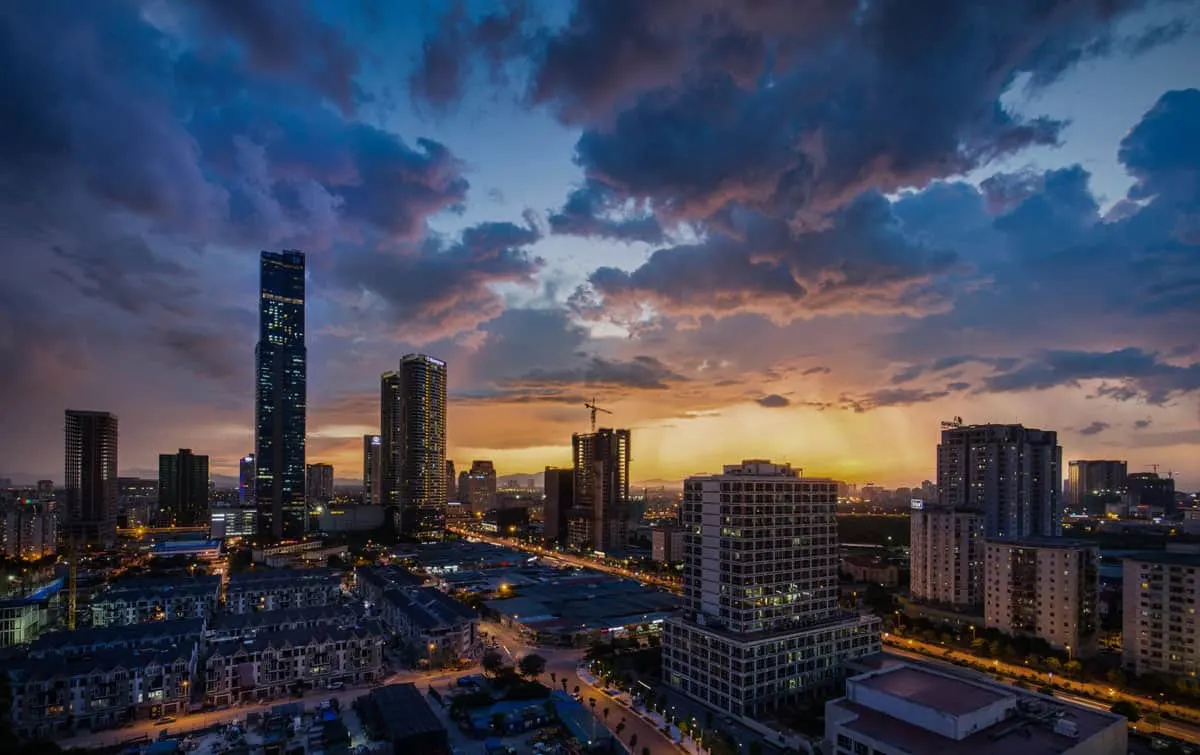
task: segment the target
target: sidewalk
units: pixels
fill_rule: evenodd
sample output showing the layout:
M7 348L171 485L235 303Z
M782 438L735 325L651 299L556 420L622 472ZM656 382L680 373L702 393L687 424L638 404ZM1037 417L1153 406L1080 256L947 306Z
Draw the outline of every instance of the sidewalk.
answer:
M663 733L664 737L673 741L680 736L681 741L674 743L683 751L692 755L702 755L702 751L689 736L682 735L679 729L665 720L660 714L642 709L617 698L610 698L622 708L650 723L654 729L660 732L669 726L669 733ZM589 686L598 689L604 688L585 666L581 666L576 669L576 675Z

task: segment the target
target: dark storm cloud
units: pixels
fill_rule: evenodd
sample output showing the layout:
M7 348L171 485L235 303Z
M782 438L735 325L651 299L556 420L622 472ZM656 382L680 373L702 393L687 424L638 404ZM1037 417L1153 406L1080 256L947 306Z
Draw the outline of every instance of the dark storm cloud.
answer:
M1152 420L1148 419L1141 420L1136 420L1133 424L1134 429L1139 430L1145 429L1149 427L1153 424Z
M641 355L628 360L609 359L601 357L592 357L579 367L565 369L543 368L529 371L513 383L540 386L559 384L597 386L651 390L666 390L670 383L678 383L688 380L652 356Z
M1099 394L1120 400L1142 399L1151 404L1162 404L1179 394L1200 390L1200 363L1177 365L1162 361L1158 354L1131 347L1107 352L1091 352L1064 350L1048 350L1037 359L1012 370L986 378L983 385L992 392L1015 392L1047 389L1062 386L1077 386L1084 380L1118 381L1114 384L1101 385Z
M1200 89L1174 90L1165 94L1121 142L1119 157L1121 161L1138 182L1131 192L1132 198L1139 199L1163 195L1170 199L1196 201L1200 196L1200 144L1196 138L1196 129L1200 127Z
M1091 436L1099 434L1109 429L1111 426L1110 424L1102 421L1094 421L1079 430L1079 433L1084 436Z
M795 235L784 222L751 213L736 218L730 235L715 235L701 244L657 249L642 266L629 273L615 268L600 268L590 275L590 290L581 291L576 300L584 311L636 312L645 304L676 314L729 314L740 311L756 311L784 321L816 313L861 311L922 314L945 305L944 291L933 284L933 277L951 272L956 262L953 252L927 248L907 238L891 212L889 202L877 195L864 195L835 215L826 229Z
M447 12L440 17L434 31L425 38L418 61L409 78L409 89L413 97L430 104L439 110L445 109L462 96L472 54L482 55L488 63L488 70L494 79L502 79L507 61L529 48L523 27L528 16L523 0L508 0L497 10L477 18L470 18L462 1L453 0Z
M820 374L828 374L832 371L829 367L821 366L815 366L806 369L801 372L801 376L808 376Z
M426 342L472 328L497 316L505 309L502 300L488 285L495 282L530 283L543 264L541 259L530 254L526 248L539 239L536 228L495 221L467 228L457 242L447 245L432 239L412 250L388 251L342 256L336 272L342 283L374 294L382 300L398 336L409 342Z
M552 233L627 241L640 241L653 244L663 242L665 234L659 220L652 214L635 207L630 210L608 189L598 182L591 182L573 190L560 210L549 215L548 220Z
M758 405L767 408L783 408L790 405L791 401L787 398L778 394L769 394L756 399L755 400Z
M253 67L281 76L295 78L313 87L348 113L354 109L355 92L354 78L359 68L359 56L339 30L316 17L312 9L291 0L186 0L189 4L197 8L207 30L220 40L227 33L239 41Z
M844 395L839 398L839 404L842 409L851 410L856 413L862 413L881 408L907 406L934 401L947 397L951 394L951 390L932 390L901 388L889 388L872 391L858 396Z

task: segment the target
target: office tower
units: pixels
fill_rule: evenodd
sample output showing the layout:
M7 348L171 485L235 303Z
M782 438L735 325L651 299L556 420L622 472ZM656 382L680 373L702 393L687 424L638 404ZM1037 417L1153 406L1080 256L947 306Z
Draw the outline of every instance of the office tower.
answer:
M1057 433L1013 425L987 424L949 427L943 430L937 452L939 505L956 509L978 511L984 514L986 536L990 538L1018 538L1030 536L1057 536L1061 534L1061 448L1057 443Z
M239 484L238 495L240 506L254 506L256 498L256 466L254 454L248 454L240 459L239 468Z
M1066 507L1074 513L1104 514L1106 504L1119 503L1126 486L1127 461L1095 460L1074 460L1069 462L1066 498Z
M910 589L913 599L969 611L980 610L984 600L984 568L985 552L984 519L981 513L928 506L917 507L918 501L914 501L914 507L910 515L911 574Z
M163 454L159 456L159 508L167 526L180 526L185 527L208 526L209 492L209 457L205 455L196 455L189 449L181 449L175 454Z
M1200 554L1172 551L1168 545L1168 550L1143 552L1125 558L1123 562L1123 604L1122 661L1125 668L1140 676L1147 673L1157 673L1178 678L1185 677L1195 678L1200 672L1200 644L1196 640L1200 635L1200 592L1195 585L1196 575L1200 570Z
M446 459L446 466L447 501L458 501L458 493L455 466L452 460Z
M296 539L304 536L307 521L305 499L306 385L305 312L305 257L303 252L288 250L280 253L263 252L261 257L260 330L256 354L256 503L259 513L259 537L267 540Z
M306 494L309 501L313 503L327 504L334 496L334 469L332 465L325 463L315 463L307 465L306 472Z
M1138 508L1144 508L1150 510L1160 510L1170 517L1176 513L1175 488L1174 479L1169 477L1161 477L1155 472L1129 474L1126 479L1127 497L1127 507L1130 512Z
M575 509L591 511L591 549L604 552L618 551L626 547L629 521L631 437L628 429L601 428L594 433L573 435L574 501Z
M543 511L545 544L549 546L557 544L566 544L568 531L567 512L573 504L574 494L574 468L546 467L544 474L544 502Z
M444 530L444 510L446 502L446 387L447 371L445 362L425 355L410 354L402 357L398 371L384 373L381 379L381 438L383 461L381 496L385 505L395 507L399 514L399 529L402 534L422 539L440 538Z
M63 524L65 539L72 545L108 547L116 540L117 499L118 421L116 416L106 412L67 410L65 416L65 512Z
M382 466L381 437L377 435L363 435L363 503L369 505L379 505L381 501L380 493L382 481Z
M1013 636L1020 635L1042 638L1053 648L1075 657L1088 657L1096 652L1098 632L1099 549L1095 544L1063 538L1036 538L989 540L986 544L985 626Z
M834 688L845 676L844 662L880 651L878 617L840 613L838 606L838 544L835 512L838 485L834 480L803 478L793 468L758 459L725 466L723 474L692 477L685 481L682 526L686 530L683 561L684 614L665 620L663 642L663 680L683 693L733 715L755 718L779 705L796 703L819 688Z
M466 489L460 492L460 497L469 505L472 512L481 513L486 512L496 507L497 477L493 462L486 460L473 460L466 478Z

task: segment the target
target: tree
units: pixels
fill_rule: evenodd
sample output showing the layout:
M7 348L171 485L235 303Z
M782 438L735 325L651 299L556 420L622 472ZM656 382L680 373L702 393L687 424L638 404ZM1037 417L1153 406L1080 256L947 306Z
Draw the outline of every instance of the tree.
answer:
M646 746L642 748L642 755L651 755L650 747Z
M547 662L545 658L536 654L530 653L521 658L518 665L518 668L521 675L529 679L534 679L541 675L545 670Z
M638 737L636 733L631 735L630 743L629 741L631 751L637 745Z
M503 713L496 712L492 717L492 726L498 733L503 733L504 729L505 717Z
M750 743L748 750L749 755L762 755L762 746L761 741L756 740Z
M503 657L499 652L489 649L483 653L481 660L482 667L485 673L492 677L499 675L506 667Z
M607 725L608 720L610 712L609 708L605 707L602 712L602 714L606 724Z
M1141 719L1141 711L1138 705L1126 700L1119 700L1110 709L1112 713L1123 716L1132 724L1135 723Z
M1078 675L1082 670L1082 665L1080 661L1072 659L1065 664L1064 669L1065 673L1073 677Z
M1049 672L1056 673L1061 671L1062 665L1058 658L1052 656L1045 659L1045 666Z
M1123 687L1126 681L1124 672L1119 668L1112 668L1106 675L1107 680L1113 685L1117 687Z
M555 672L551 672L550 674L552 685L558 684L557 683L557 675Z
M560 680L563 692L567 692L568 682L566 678L565 677Z
M573 688L573 692L575 695L579 695L581 687L577 685Z
M1144 720L1146 724L1154 728L1156 733L1162 722L1161 715L1154 711L1150 711L1145 715Z
M619 737L626 727L626 722L623 720L619 722L615 728L615 732Z

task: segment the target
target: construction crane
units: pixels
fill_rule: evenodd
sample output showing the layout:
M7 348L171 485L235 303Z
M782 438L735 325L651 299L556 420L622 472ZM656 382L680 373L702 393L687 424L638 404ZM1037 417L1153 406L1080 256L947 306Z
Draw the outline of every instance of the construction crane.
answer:
M614 413L607 409L602 408L596 404L596 399L594 396L591 402L585 402L584 406L590 410L591 432L595 433L596 429L596 418L597 412L602 412L611 415Z
M77 585L78 557L75 539L70 540L68 555L68 614L67 618L68 630L76 630L77 596Z
M1156 476L1158 473L1158 469L1159 471L1160 464L1150 464L1146 466L1149 466L1152 470L1152 471Z

